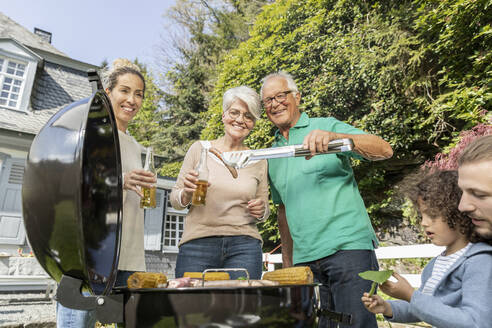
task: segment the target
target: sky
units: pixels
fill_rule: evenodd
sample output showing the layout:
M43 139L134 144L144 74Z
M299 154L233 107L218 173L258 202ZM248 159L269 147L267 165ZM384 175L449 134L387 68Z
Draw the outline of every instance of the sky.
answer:
M163 15L170 6L174 5L176 0L41 0L0 0L0 11L30 31L34 31L34 26L52 33L52 45L72 58L84 62L95 65L99 65L106 59L110 64L115 58L123 57L132 60L136 58L147 65L154 66L159 54L157 48L167 30Z

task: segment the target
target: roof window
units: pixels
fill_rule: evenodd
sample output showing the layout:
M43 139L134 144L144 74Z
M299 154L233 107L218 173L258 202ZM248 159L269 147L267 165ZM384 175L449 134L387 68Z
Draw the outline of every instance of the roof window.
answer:
M15 109L19 109L23 86L25 84L27 63L0 56L0 106Z

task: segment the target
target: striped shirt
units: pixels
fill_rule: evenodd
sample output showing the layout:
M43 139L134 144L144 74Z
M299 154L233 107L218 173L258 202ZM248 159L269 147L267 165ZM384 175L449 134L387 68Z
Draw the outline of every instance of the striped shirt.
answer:
M423 295L424 294L432 295L434 290L437 285L441 280L444 275L449 269L458 259L460 257L471 247L472 243L468 243L465 247L454 253L448 256L445 256L445 250L441 255L437 256L433 269L431 277L427 280L422 291Z

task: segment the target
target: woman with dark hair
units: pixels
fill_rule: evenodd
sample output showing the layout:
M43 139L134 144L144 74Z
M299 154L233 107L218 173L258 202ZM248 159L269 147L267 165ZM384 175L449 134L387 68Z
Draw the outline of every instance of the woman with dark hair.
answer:
M140 207L141 187L151 188L157 182L154 174L142 169L141 155L143 148L127 131L128 125L141 108L145 90L145 79L136 65L125 59L118 59L114 61L111 69L103 73L103 83L106 92L111 102L118 130L123 178L123 214L118 269L115 286L126 286L126 281L131 274L136 271L145 271L144 238L144 211ZM86 311L67 308L57 303L57 326L65 328L93 328L96 321L94 311Z

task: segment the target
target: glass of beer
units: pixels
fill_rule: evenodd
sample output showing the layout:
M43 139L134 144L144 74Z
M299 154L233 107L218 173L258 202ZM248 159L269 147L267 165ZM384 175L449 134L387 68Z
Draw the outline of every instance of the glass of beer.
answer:
M192 205L196 206L205 205L205 201L207 190L208 185L208 181L203 181L199 180L196 184L197 184L197 188L194 192L192 198Z
M155 208L156 206L156 187L149 188L143 187L141 188L143 195L143 196L140 201L140 207L143 208Z
M145 209L152 208L156 208L156 188L155 186L151 188L143 187L141 189L143 196L140 201L140 207ZM144 170L149 171L155 174L156 172L154 166L154 160L153 151L151 147L147 147L145 162L144 166Z
M208 148L202 148L199 164L196 168L196 170L198 173L197 189L193 192L192 201L192 206L200 206L205 205L205 201L208 185L208 177L209 173L207 163Z

